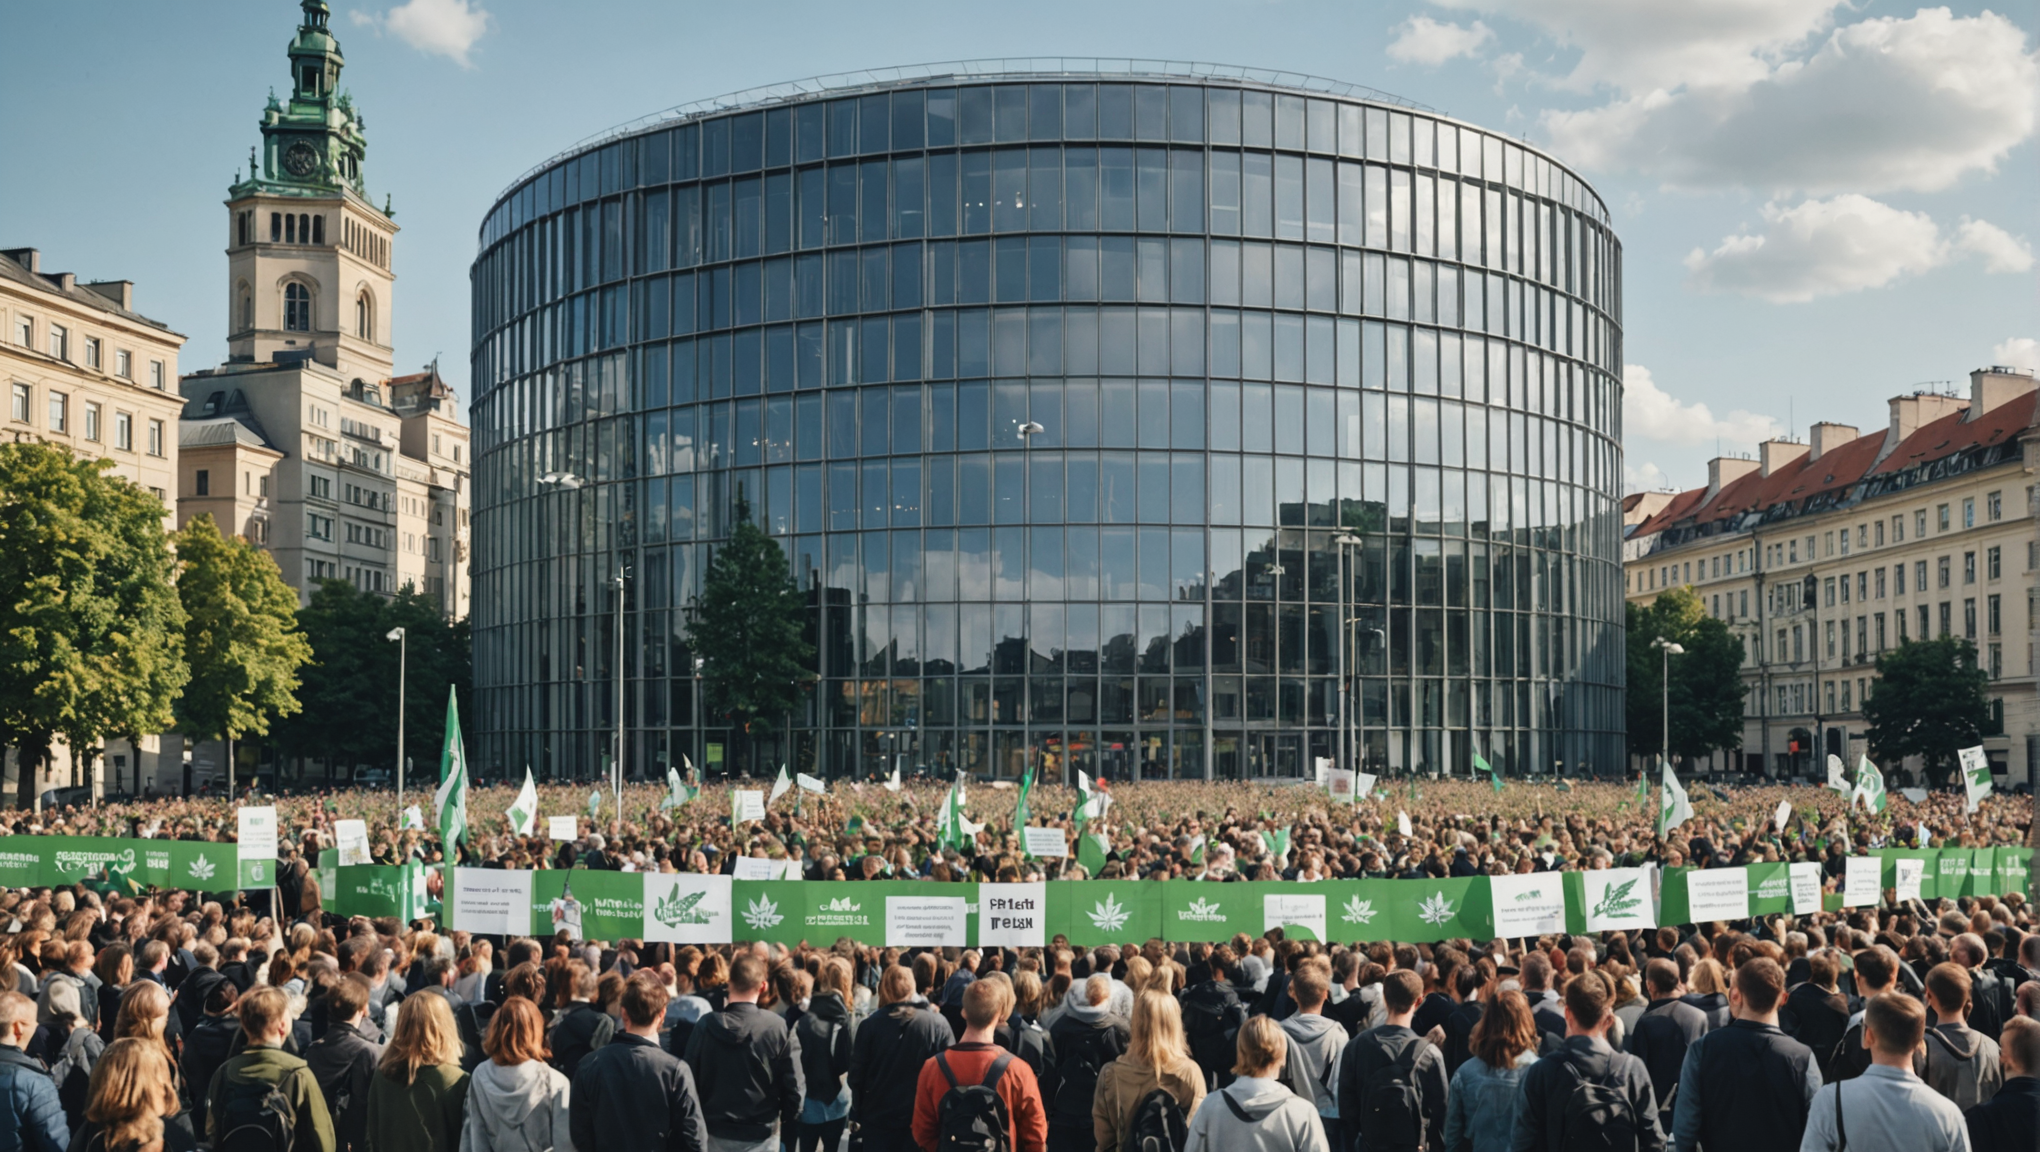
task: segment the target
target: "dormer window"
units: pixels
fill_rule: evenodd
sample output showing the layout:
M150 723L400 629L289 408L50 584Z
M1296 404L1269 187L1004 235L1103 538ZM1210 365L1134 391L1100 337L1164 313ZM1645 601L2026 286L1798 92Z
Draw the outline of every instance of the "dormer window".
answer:
M315 98L319 95L320 79L320 69L315 65L307 65L302 70L301 88L304 95L309 98Z

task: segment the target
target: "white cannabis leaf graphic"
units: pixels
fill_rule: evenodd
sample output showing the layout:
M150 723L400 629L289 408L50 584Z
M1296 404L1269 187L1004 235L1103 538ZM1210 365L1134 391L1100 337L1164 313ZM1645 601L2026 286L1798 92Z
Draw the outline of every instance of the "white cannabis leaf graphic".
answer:
M1369 924L1378 913L1372 907L1371 901L1363 900L1356 896L1349 899L1345 905L1342 919L1349 923L1362 924Z
M1093 910L1088 915L1098 929L1102 931L1116 931L1123 927L1130 918L1130 912L1109 893L1105 900L1095 905Z
M209 879L214 875L216 868L206 857L198 856L191 861L189 870L192 877L199 880Z
M1435 926L1442 925L1451 919L1454 913L1451 902L1440 892L1420 902L1419 915L1420 919Z
M769 929L781 923L784 917L778 912L776 905L768 896L761 895L749 902L743 915L748 925L754 929L761 930Z

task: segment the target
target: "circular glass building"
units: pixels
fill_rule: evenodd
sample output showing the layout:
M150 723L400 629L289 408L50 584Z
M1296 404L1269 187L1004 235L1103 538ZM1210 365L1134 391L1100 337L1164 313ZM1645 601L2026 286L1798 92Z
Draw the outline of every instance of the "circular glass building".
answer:
M702 708L685 611L741 497L782 547L808 599L817 681L759 758L834 777L916 767L1012 778L1031 762L1049 779L1309 777L1319 756L1381 773L1468 771L1473 753L1510 772L1619 772L1624 764L1620 509L1620 247L1595 191L1547 154L1370 90L1301 77L1194 66L1030 60L870 74L749 93L648 118L546 162L505 193L483 222L473 279L476 768L565 778L599 773L622 709L626 771L657 776L684 756L716 773L728 735Z

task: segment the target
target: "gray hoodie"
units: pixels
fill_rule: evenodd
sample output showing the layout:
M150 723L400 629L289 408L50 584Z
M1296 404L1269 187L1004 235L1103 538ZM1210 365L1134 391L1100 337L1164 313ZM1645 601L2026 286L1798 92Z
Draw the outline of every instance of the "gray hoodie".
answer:
M485 1060L470 1076L465 1121L462 1130L460 1152L574 1152L569 1126L569 1080L540 1060L508 1066Z
M1339 1114L1337 1103L1339 1061L1349 1038L1343 1025L1319 1013L1298 1013L1283 1021L1280 1026L1288 1039L1289 1054L1283 1080L1289 1082L1288 1070L1293 1067L1296 1079L1310 1084L1314 1105L1320 1116L1336 1118Z
M1242 1077L1221 1092L1208 1095L1191 1120L1185 1152L1329 1152L1321 1121L1310 1105L1274 1081ZM1220 1096L1229 1094L1249 1117L1243 1121Z
M1965 1111L1993 1098L2003 1082L1999 1046L1985 1035L1957 1021L1928 1029L1924 1038L1925 1071L1921 1076L1933 1089Z

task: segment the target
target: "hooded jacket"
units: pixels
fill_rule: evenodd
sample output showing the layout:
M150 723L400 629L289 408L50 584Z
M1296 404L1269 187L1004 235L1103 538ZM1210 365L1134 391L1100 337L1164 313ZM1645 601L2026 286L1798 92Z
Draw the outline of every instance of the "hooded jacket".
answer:
M855 1032L849 1008L836 992L819 992L810 998L808 1008L792 1029L800 1050L805 1093L808 1098L832 1103L841 1095L852 1058Z
M1186 1119L1193 1118L1206 1093L1204 1071L1193 1061L1186 1058L1170 1068L1158 1069L1138 1061L1129 1053L1109 1063L1100 1074L1093 1104L1093 1133L1099 1152L1118 1152L1125 1128L1142 1100L1158 1088L1168 1091L1182 1109Z
M469 1078L465 1121L461 1132L460 1152L544 1152L572 1146L570 1131L570 1081L542 1061L531 1060L508 1066L489 1061L479 1066Z
M1190 1120L1185 1152L1329 1152L1321 1120L1313 1107L1273 1080L1242 1078L1216 1095L1228 1095L1250 1118L1243 1121L1225 1101L1208 1097Z
M2003 1084L1999 1046L1986 1036L1957 1022L1926 1029L1923 1044L1925 1051L1925 1072L1923 1078L1934 1090L1964 1110L1990 1101Z
M327 1102L340 1152L362 1152L366 1147L366 1117L369 1088L382 1049L353 1024L335 1022L328 1027L324 1036L307 1049L305 1058Z
M805 1089L800 1045L782 1019L750 1002L732 1003L698 1023L690 1039L687 1061L693 1072L707 1131L711 1137L758 1143L778 1133L791 1136L801 1112Z
M861 1126L884 1131L907 1132L914 1114L916 1088L921 1067L936 1053L950 1047L956 1039L948 1023L921 998L886 1004L862 1023L855 1034L848 1082L853 1094L853 1115Z
M1336 1117L1340 1115L1337 1092L1340 1057L1349 1039L1343 1026L1321 1014L1298 1012L1282 1022L1281 1027L1288 1040L1288 1063L1311 1086L1314 1106L1322 1117Z
M557 1017L548 1036L548 1046L552 1053L552 1065L571 1081L578 1069L579 1064L592 1052L610 1041L616 1032L615 1020L594 1004L584 1001L572 1001Z
M1126 1052L1130 1044L1130 1024L1125 1017L1110 1013L1110 999L1103 1004L1066 1004L1066 1010L1049 1031L1056 1055L1055 1065L1039 1085L1050 1125L1063 1130L1089 1131L1096 1080L1087 1086L1078 1081L1078 1069L1087 1056L1099 1074L1116 1058Z
M68 1144L70 1135L55 1085L43 1067L20 1049L9 1045L0 1045L0 1152L59 1152Z

